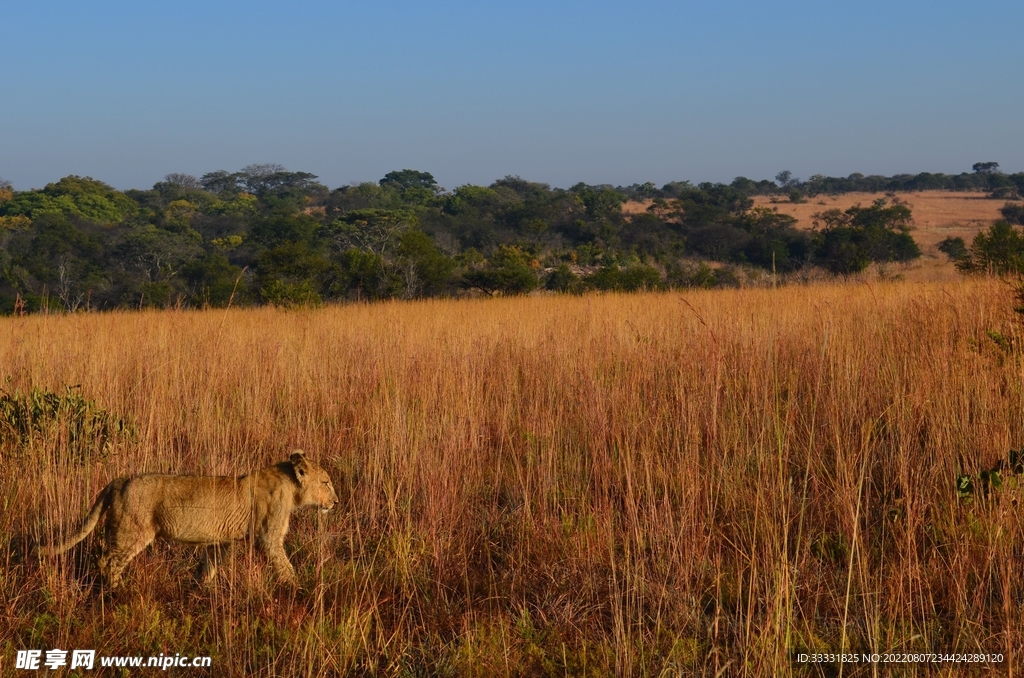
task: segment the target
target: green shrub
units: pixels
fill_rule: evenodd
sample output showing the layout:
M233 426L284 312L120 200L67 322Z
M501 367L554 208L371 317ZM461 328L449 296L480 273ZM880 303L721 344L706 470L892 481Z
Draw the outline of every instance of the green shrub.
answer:
M958 261L967 257L969 253L965 243L962 237L947 237L937 244L938 249L945 254L952 261Z
M962 272L1004 275L1024 272L1024 237L1006 221L997 221L991 225L987 231L979 232L972 242L969 255L958 260L956 265Z
M115 415L82 396L77 386L67 386L62 394L36 387L28 393L0 391L0 454L6 453L12 443L20 450L37 441L41 441L55 436L72 457L80 461L86 461L95 457L105 457L116 440L135 438L136 426L129 419Z
M539 280L534 270L533 261L519 246L500 245L483 267L470 270L463 277L463 285L470 289L477 289L489 295L499 294L506 295L527 294L539 285Z
M579 293L582 289L581 279L572 271L568 264L563 263L548 274L545 283L545 288L552 291L556 291L566 293Z

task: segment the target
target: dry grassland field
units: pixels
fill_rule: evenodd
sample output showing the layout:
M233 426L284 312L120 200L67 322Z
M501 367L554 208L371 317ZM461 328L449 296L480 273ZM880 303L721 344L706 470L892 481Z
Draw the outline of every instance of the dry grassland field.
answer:
M938 254L935 246L946 237L962 237L968 245L975 235L996 220L1003 218L998 210L1008 202L1004 199L992 199L985 193L941 191L897 192L896 197L905 202L912 208L914 226L913 237L925 254ZM834 196L822 195L811 197L802 203L792 203L787 201L772 203L769 196L759 196L754 199L755 206L777 208L779 212L793 216L798 219L798 227L810 228L813 224L814 214L830 209L838 208L844 210L856 204L868 206L876 199L885 198L886 194L862 193L850 193Z
M926 254L935 252L935 245L946 237L963 237L968 244L976 233L986 228L994 221L1003 218L998 210L1008 202L1004 199L994 199L982 192L922 191L918 192L900 192L892 195L911 206L915 229L913 233L915 239ZM880 198L888 198L888 194L876 193L853 192L839 195L820 195L808 198L805 202L793 203L784 198L774 198L770 196L754 196L754 207L768 207L797 218L797 228L813 228L814 214L836 208L843 210L858 204L865 206ZM647 209L653 201L626 202L623 206L623 211L628 214L640 213Z
M969 246L976 234L990 226L992 222L1003 218L999 210L1008 202L1004 199L993 199L983 192L921 191L917 192L900 192L893 195L911 206L914 224L912 236L922 250L922 258L902 267L899 275L914 281L950 282L958 276L954 266L937 248L937 244L947 237L962 237ZM815 214L831 209L845 209L858 204L865 206L880 198L888 198L888 194L863 192L837 195L820 195L808 198L803 203L791 203L785 197L757 196L753 197L754 207L768 207L797 218L797 228L809 229L813 227ZM625 214L637 214L647 209L653 201L640 201L623 204Z
M1008 675L1024 669L1024 544L1020 492L1009 451L1024 447L1024 355L1012 287L995 279L957 278L948 283L866 282L720 291L381 303L294 311L271 309L47 315L0 319L0 507L0 675L11 675L16 649L93 648L103 655L209 654L213 669L173 668L167 675L346 676L739 676ZM260 555L239 544L212 587L195 585L196 547L159 542L130 563L124 589L110 591L93 581L95 536L53 561L21 560L28 543L48 543L75 530L102 486L120 475L142 472L240 474L282 460L297 446L330 471L342 502L332 513L296 513L285 545L302 586L297 592L277 582ZM989 653L990 663L810 663L801 654ZM37 408L16 408L35 389Z

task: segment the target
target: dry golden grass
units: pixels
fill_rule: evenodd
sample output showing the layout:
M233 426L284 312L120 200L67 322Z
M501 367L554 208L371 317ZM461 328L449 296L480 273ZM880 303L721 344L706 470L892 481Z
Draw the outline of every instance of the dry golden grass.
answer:
M968 504L956 499L956 474L979 472L1024 443L1022 353L986 333L1018 342L1009 289L998 281L965 279L945 285L908 283L796 286L782 289L351 305L295 312L270 309L0 318L0 359L9 392L80 384L83 395L139 424L137 437L83 463L70 458L60 429L23 442L6 434L0 447L0 671L20 648L95 648L103 654L209 653L217 675L820 675L819 668L793 662L797 651L1003 652L1000 673L1019 665L1024 633L1021 514L1011 487ZM302 447L331 471L343 494L343 509L327 516L296 515L287 545L305 590L281 591L243 547L213 590L191 590L192 548L160 544L131 563L127 592L104 593L89 587L87 549L41 566L16 564L22 537L49 540L78 523L97 491L112 478L135 471L236 474L282 459L291 447ZM860 665L842 675L872 675Z

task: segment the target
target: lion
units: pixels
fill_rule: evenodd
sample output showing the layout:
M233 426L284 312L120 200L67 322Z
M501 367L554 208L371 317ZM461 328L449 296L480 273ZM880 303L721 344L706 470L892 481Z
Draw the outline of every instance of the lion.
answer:
M294 450L288 460L241 477L188 476L147 474L119 478L109 483L99 494L79 531L62 544L37 549L38 556L56 556L69 550L84 539L105 519L104 536L98 567L102 578L112 589L121 585L123 572L130 561L157 538L206 546L198 571L198 580L207 585L216 577L218 558L223 547L237 540L249 538L265 553L279 578L292 586L297 586L295 571L286 554L283 544L292 511L305 507L318 507L321 512L330 511L339 501L330 477L322 467L306 458L303 450Z

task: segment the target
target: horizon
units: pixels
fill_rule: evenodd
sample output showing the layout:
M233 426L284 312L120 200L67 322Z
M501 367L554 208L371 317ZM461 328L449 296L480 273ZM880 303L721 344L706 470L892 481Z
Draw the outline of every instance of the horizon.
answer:
M958 175L980 161L998 161L1007 174L1024 170L1024 132L1016 113L1024 103L1015 31L1024 19L1024 5L990 0L968 7L952 2L865 3L840 8L792 0L767 7L733 1L707 7L694 3L525 3L509 9L454 2L427 8L408 2L339 6L319 1L292 8L257 2L240 12L230 5L187 4L149 8L111 1L86 7L58 1L10 8L0 31L0 56L7 65L5 95L9 104L0 110L0 175L20 190L35 189L66 175L92 176L120 189L147 188L173 171L195 175L270 162L315 174L330 187L374 180L395 169L427 170L447 189L513 175L552 185L663 183L677 180L727 182L740 175L759 180L789 169L795 176L940 172Z
M547 186L552 190L569 190L581 183L594 187L608 187L616 190L627 189L647 183L652 183L659 191L674 183L688 183L695 187L705 183L723 184L728 185L739 179L746 179L756 182L768 181L778 184L780 180L776 177L746 177L740 174L729 181L706 182L698 179L673 179L665 182L636 182L628 185L605 182L590 183L582 182L560 186L517 175L507 174L489 181L473 184L461 184L449 187L437 182L442 193L450 193L462 186L472 185L479 186L489 186L503 179L512 177ZM831 179L850 179L859 174L861 178L874 177L892 178L897 177L912 177L928 173L936 175L951 176L977 173L978 170L955 172L931 172L924 170L917 173L896 173L888 175L853 172L844 176L819 175ZM47 185L53 184L68 176L72 176L99 181L120 192L135 190L152 190L153 186L148 187L138 186L121 187L112 185L101 177L86 175L66 175L52 179L44 185L22 188L12 185L13 190L18 192L43 190ZM323 184L331 191L366 183L380 184L384 177L377 179L368 179L337 185ZM254 164L232 170L217 169L197 175L187 175L199 180L207 174L222 171L238 173L262 164ZM805 186L818 173L805 177L799 177L791 172L793 185ZM995 174L1014 175L1020 173L1005 171L997 161ZM304 172L298 168L284 167L277 163L265 163L276 165L284 171L293 172ZM174 173L169 172L159 179L154 184L171 178ZM401 168L402 171L422 171L434 175L427 170L419 170L415 168ZM8 179L0 175L0 185ZM319 182L320 177L314 174L313 179ZM922 190L950 190L948 189L917 189ZM780 189L786 187L779 184Z

